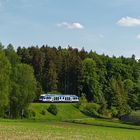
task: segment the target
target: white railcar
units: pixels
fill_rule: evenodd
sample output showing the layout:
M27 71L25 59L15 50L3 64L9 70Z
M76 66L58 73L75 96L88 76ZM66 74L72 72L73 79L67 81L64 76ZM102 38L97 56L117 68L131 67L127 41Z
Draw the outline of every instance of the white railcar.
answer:
M39 101L40 102L53 102L57 103L62 102L79 102L78 96L74 95L65 95L51 94L42 94L41 96L40 94Z

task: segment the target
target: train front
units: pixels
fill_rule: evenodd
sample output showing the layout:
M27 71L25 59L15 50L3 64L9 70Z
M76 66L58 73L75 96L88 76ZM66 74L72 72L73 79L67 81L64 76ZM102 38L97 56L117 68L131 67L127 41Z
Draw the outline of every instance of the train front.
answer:
M39 102L46 102L46 94L41 94L39 98Z

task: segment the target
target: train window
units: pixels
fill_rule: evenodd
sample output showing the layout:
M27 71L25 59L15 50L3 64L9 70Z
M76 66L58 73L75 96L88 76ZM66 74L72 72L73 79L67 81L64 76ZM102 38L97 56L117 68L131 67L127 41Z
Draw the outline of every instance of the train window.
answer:
M64 100L64 97L63 98Z

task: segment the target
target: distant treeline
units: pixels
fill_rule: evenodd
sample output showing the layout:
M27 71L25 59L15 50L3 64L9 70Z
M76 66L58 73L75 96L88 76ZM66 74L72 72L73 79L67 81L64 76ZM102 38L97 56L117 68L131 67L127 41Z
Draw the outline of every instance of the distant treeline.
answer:
M4 90L1 99L1 91L0 92L0 107L7 102L1 103L1 100L5 99L5 94L7 94L9 98L9 108L12 103L11 102L15 103L15 107L21 100L25 96L26 92L30 97L26 96L26 100L28 100L28 104L32 99L36 100L40 94L52 91L56 93L59 92L62 94L74 94L80 97L84 95L89 102L93 102L100 105L103 114L107 110L112 110L113 114L119 115L128 113L132 110L136 110L140 108L140 61L135 59L135 54L128 58L121 56L117 58L114 56L110 57L104 54L100 55L93 51L88 52L83 49L79 50L75 48L69 46L66 50L60 46L57 49L56 47L42 46L43 47L34 46L27 48L23 47L23 48L20 47L15 51L10 43L5 50L1 44L0 58L0 90L1 90ZM3 86L10 83L8 81L12 82L9 92L8 93L8 89L3 89L2 85ZM35 92L35 96L31 96L30 91L31 93ZM18 98L14 100L15 96L21 96ZM20 82L20 78L24 78ZM3 57L6 57L4 62ZM34 69L34 75L32 74ZM1 82L2 80L6 82ZM21 108L20 112L23 110Z

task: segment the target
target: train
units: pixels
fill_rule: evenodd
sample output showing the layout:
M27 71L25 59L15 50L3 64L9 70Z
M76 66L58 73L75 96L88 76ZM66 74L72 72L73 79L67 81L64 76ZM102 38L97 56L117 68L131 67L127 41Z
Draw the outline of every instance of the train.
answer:
M65 95L51 94L42 94L41 96L40 94L39 101L39 102L48 103L78 103L79 101L78 96L74 95Z

